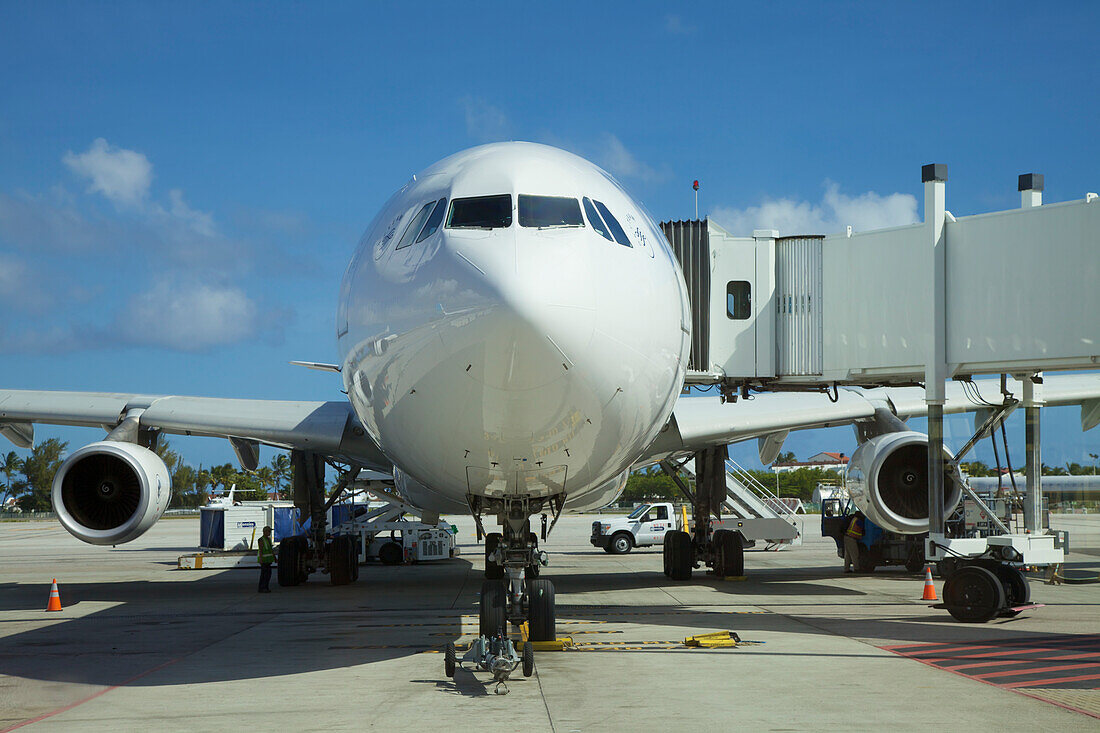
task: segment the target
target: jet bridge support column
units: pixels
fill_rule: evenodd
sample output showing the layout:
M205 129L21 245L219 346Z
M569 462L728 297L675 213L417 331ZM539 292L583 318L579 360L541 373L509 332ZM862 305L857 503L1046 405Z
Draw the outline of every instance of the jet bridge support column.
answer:
M1041 475L1041 447L1040 414L1043 403L1042 394L1042 373L1037 373L1032 375L1021 375L1020 379L1023 384L1023 393L1022 397L1025 414L1026 492L1024 510L1025 526L1026 532L1035 533L1043 531ZM1026 209L1041 206L1044 181L1042 174L1029 173L1020 175L1018 179L1018 189L1021 195L1021 208Z
M943 413L945 398L945 383L947 376L946 353L946 242L945 219L945 185L947 178L947 166L943 164L929 164L922 167L922 181L924 185L925 223L928 233L928 272L930 276L929 301L926 313L930 322L928 332L931 336L925 370L925 397L928 408L928 500L929 534L943 536L945 532L944 501Z

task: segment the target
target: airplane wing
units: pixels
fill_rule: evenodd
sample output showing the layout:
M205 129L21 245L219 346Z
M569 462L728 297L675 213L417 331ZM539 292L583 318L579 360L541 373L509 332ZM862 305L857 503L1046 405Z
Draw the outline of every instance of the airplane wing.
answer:
M136 418L138 429L156 430L170 434L223 437L230 439L244 463L249 444L262 443L280 448L306 450L388 472L393 467L366 433L347 402L307 402L79 392L0 390L0 433L21 448L33 445L33 424L101 427L110 432L128 417Z
M785 437L788 431L838 426L873 420L877 408L885 407L903 420L927 415L923 387L869 389L839 388L835 401L823 393L764 393L732 403L722 403L719 397L681 395L669 423L639 463L651 463L671 456L755 438L766 440L771 436ZM1100 375L1046 376L1042 388L1042 400L1049 406L1081 405L1082 430L1088 430L1100 423ZM999 380L974 380L979 392L967 392L962 383L948 382L944 414L987 411L991 407L983 402L1001 404ZM1022 394L1022 383L1009 379L1007 387L1018 400Z

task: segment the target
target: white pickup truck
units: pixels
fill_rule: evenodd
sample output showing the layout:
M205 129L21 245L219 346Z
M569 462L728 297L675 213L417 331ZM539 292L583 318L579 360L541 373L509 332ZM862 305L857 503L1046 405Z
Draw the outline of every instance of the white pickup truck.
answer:
M603 548L607 552L613 554L625 554L635 547L658 545L663 543L665 534L676 527L676 517L672 503L642 504L625 517L607 517L593 523L590 541L594 546Z

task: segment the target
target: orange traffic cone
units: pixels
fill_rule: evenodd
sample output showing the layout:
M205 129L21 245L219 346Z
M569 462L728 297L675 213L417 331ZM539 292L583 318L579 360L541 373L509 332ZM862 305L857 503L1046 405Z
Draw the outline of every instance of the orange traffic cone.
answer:
M56 579L53 579L46 612L58 611L62 611L62 607Z
M926 565L925 579L922 600L929 601L934 601L938 600L932 576L930 565Z

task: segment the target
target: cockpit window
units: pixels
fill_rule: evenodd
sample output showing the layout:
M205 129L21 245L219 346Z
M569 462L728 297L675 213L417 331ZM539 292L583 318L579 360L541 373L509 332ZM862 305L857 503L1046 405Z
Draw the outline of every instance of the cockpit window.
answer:
M416 239L416 243L423 241L435 233L442 222L446 209L446 198L441 198L436 204L430 216L424 224L422 229L419 235Z
M578 202L575 198L528 195L520 194L518 198L519 212L519 223L521 227L584 227Z
M614 241L614 240L589 198L585 197L583 201L584 210L592 227L601 235L609 241Z
M421 229L436 203L435 201L427 203L420 209L412 219L406 228L396 248L398 250L406 247L412 244L413 240Z
M453 200L451 206L446 225L447 228L478 228L482 229L503 228L509 227L512 222L512 207L510 194L475 197Z
M620 244L628 247L632 246L623 229L619 223L604 204L595 200L595 205L599 211L610 230L615 240Z

